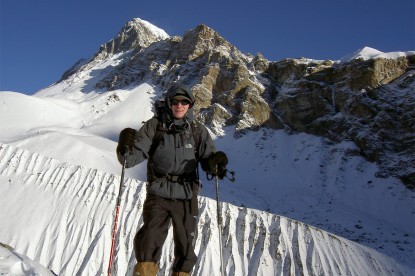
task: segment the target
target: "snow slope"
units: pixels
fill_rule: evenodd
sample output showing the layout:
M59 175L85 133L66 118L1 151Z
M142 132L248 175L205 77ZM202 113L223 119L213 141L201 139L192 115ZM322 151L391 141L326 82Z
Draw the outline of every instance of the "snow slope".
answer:
M57 275L42 266L38 263L22 255L15 252L14 253L12 249L8 249L0 245L0 275L40 275L44 276L49 275Z
M98 275L105 274L108 257L101 258L110 248L110 235L112 224L112 207L116 204L118 176L94 169L68 164L8 145L3 144L0 149L1 163L0 180L2 184L0 188L1 194L7 195L7 201L2 201L0 219L8 227L1 230L1 237L27 256L31 256L60 275ZM262 211L240 207L227 203L222 203L224 258L228 275L296 275L300 274L371 275L376 272L380 275L409 275L410 269L399 265L396 261L373 250L303 223ZM123 203L121 209L121 225L118 238L120 242L117 252L116 276L130 274L134 262L132 250L132 242L136 229L141 223L142 204L145 198L145 183L137 180L129 179L123 185ZM200 257L194 271L195 275L219 275L218 238L215 201L202 196L199 203L200 213L195 247ZM161 275L168 275L171 264L172 242L171 231L163 253L160 267Z

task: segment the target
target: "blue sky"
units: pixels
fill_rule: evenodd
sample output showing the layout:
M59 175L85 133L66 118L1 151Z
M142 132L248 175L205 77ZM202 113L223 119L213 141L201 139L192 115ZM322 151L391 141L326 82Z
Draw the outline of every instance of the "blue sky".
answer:
M164 30L170 35L183 35L185 31L192 29L202 23L212 28L243 52L255 54L261 52L268 60L276 61L286 58L302 57L335 60L366 46L385 52L415 50L415 1L411 0L279 0L234 1L228 0L211 0L207 1L187 0L160 0L156 1L122 0L0 0L0 91L7 90L30 94L57 81L66 70L81 58L89 58L105 43L116 35L125 23L136 17L146 20Z

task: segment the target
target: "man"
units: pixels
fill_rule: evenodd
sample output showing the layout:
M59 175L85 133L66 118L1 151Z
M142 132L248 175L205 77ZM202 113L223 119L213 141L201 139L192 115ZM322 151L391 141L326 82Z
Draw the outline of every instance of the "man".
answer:
M192 243L196 226L197 206L197 197L199 181L198 172L198 162L200 162L203 170L207 172L222 178L226 175L227 155L222 152L216 152L214 144L207 129L203 125L192 121L189 110L193 107L195 100L190 90L183 86L173 85L166 93L164 112L146 122L138 132L128 127L121 131L117 148L118 159L121 163L125 155L127 168L133 167L148 158L147 179L148 177L147 196L143 206L143 225L136 235L134 241L134 248L137 261L133 275L156 276L158 269L158 264L161 254L162 247L167 236L170 220L173 226L174 250L175 258L172 275L177 276L189 275L197 260Z

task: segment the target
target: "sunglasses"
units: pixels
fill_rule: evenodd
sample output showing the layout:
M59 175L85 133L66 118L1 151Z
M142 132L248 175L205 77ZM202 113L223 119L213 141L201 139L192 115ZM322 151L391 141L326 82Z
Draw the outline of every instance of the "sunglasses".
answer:
M190 103L190 102L186 100L179 100L175 99L173 100L172 101L172 105L178 105L179 103L183 106L191 104Z

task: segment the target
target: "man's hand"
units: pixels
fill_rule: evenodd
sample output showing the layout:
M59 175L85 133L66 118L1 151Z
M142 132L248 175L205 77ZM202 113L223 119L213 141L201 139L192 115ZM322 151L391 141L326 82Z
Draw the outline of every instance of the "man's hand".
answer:
M228 163L228 159L225 153L221 151L218 151L218 152L211 154L208 160L208 164L209 172L210 173L215 176L217 175L220 179L222 179L226 176L226 172L227 172L226 166Z
M125 128L120 132L118 144L116 149L118 154L124 155L128 152L132 152L132 149L134 145L136 130L135 130L131 128Z

